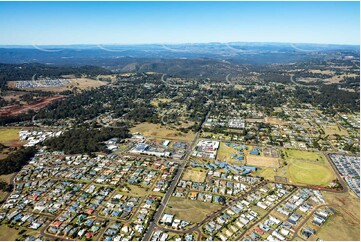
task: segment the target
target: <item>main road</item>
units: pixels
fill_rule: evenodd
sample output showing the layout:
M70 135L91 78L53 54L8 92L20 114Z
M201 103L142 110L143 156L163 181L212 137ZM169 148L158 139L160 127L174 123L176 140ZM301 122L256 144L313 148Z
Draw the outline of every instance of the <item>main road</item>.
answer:
M181 176L186 166L188 157L190 156L191 152L199 137L200 130L201 130L205 121L208 117L210 113L211 107L202 121L202 123L199 129L196 134L196 135L188 149L183 159L183 163L181 164L179 169L177 169L176 174L173 179L170 186L167 191L162 200L153 218L153 221L151 221L145 234L142 240L145 241L150 241L151 237L153 233L157 227L157 224L173 192L176 187Z

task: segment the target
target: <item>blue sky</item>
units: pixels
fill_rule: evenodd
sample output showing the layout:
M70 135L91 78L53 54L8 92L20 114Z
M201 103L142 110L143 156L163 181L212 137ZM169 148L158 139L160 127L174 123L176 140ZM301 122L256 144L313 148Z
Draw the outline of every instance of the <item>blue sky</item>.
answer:
M78 44L128 44L151 43L196 43L241 41L242 42L281 42L304 43L356 44L360 43L360 9L359 2L105 2L0 2L0 45L23 45L34 44L39 45L48 44L55 45Z

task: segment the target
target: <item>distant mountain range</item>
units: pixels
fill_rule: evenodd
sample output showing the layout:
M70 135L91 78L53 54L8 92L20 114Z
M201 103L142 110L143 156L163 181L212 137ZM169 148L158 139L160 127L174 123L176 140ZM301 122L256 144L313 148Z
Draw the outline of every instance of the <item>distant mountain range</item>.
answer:
M36 63L59 66L99 66L113 71L122 72L133 72L152 71L193 76L194 72L198 75L221 72L223 73L241 72L246 64L283 64L310 61L323 61L347 56L359 58L359 46L351 45L336 45L269 43L246 43L234 42L232 43L181 44L155 44L133 45L79 45L57 46L0 46L0 63L13 64L32 63Z

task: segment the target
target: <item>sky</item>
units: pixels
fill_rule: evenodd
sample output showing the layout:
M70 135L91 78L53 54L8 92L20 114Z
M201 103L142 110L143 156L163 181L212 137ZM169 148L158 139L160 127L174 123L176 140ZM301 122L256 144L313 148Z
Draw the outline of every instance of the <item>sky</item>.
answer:
M187 43L228 42L277 42L300 43L345 44L360 44L360 2L0 2L0 45L58 45L81 44L116 44Z

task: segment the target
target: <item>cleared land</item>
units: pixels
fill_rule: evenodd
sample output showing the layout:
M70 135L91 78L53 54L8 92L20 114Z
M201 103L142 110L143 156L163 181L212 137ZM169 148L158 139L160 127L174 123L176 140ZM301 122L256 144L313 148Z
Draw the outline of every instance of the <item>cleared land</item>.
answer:
M0 241L15 241L19 236L19 234L18 234L20 230L16 230L15 228L11 228L6 225L1 225L0 228Z
M279 125L287 125L287 122L285 122L278 118L267 117L264 119L266 123L274 124Z
M198 170L190 169L188 170L186 170L184 174L182 179L185 180L190 180L194 182L203 182L205 180L207 172Z
M5 145L8 146L16 146L20 145L19 138L19 133L20 129L16 128L1 128L0 131L0 143Z
M195 138L195 134L194 133L190 131L187 133L183 133L176 130L166 128L166 127L160 125L160 124L145 123L141 123L130 129L132 133L137 132L138 132L144 135L144 136L159 137L157 138L171 139L180 140L191 141Z
M280 160L281 167L277 168L260 166L262 168L255 172L254 175L263 177L269 180L274 181L276 176L287 178L288 182L293 184L304 185L326 186L333 180L337 178L332 168L324 156L324 155L316 152L312 152L295 150L283 150L284 157L284 161ZM250 156L247 156L247 163L249 160ZM286 166L284 162L286 162Z
M21 114L26 113L30 110L38 110L45 107L51 103L57 100L59 100L65 98L64 96L60 95L56 95L56 96L45 98L40 99L35 103L27 105L22 106L16 105L8 106L1 108L0 113L0 117L11 116L16 116Z
M351 193L339 194L335 194L327 192L323 192L326 200L333 204L339 205L332 207L338 212L331 216L326 222L319 230L316 235L320 240L329 241L342 241L346 240L355 241L360 241L360 201L355 195Z
M247 165L257 166L266 167L278 167L278 159L276 158L266 157L262 156L248 155L247 158Z
M332 180L336 179L336 176L330 165L326 159L322 154L316 152L312 152L296 150L283 150L284 156L287 163L287 176L288 180L292 183L304 184L309 185L316 185L327 186Z
M164 212L165 213L174 214L177 218L194 223L196 223L200 222L204 219L205 219L207 215L212 213L217 210L221 208L221 205L213 204L211 203L194 200L187 199L175 197L171 197Z
M344 129L339 127L336 125L332 126L327 126L323 128L324 131L326 135L333 135L335 134L340 135L344 135L344 136L348 135L348 134L347 130Z
M216 159L219 160L223 161L232 162L236 161L236 159L232 158L232 154L236 154L239 152L233 148L234 147L229 147L224 144L226 143L221 142L218 150Z

